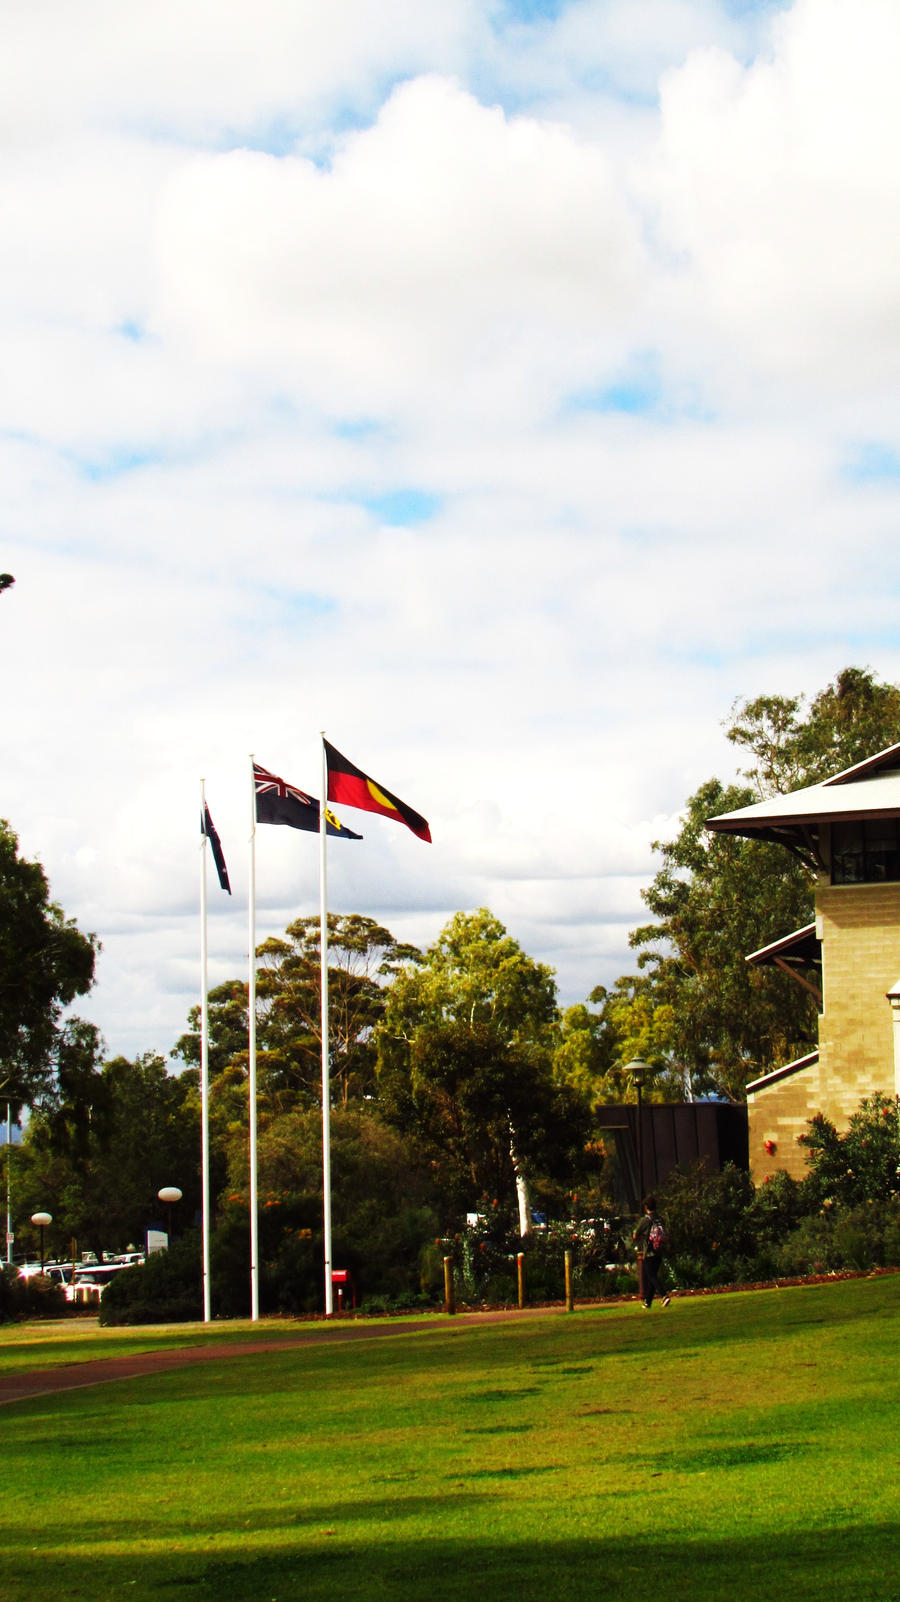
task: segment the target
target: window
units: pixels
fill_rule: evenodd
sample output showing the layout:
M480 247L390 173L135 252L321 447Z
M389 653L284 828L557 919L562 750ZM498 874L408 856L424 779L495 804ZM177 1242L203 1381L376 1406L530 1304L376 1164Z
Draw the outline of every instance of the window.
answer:
M900 819L865 819L832 824L832 883L839 884L900 882Z

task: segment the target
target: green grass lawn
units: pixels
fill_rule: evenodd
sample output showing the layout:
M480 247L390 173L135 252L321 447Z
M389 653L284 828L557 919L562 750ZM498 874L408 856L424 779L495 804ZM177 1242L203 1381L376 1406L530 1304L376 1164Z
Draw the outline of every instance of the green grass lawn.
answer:
M693 1602L900 1599L900 1442L896 1431L900 1359L900 1276L682 1301L648 1315L632 1304L482 1327L451 1320L441 1330L367 1339L262 1353L1 1408L0 1595L5 1602L71 1597L272 1602L365 1599L545 1602L662 1597Z

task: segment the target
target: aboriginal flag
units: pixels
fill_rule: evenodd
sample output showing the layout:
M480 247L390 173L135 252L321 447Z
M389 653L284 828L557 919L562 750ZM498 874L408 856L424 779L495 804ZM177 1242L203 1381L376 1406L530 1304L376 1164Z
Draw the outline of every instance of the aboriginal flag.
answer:
M325 744L328 778L327 799L395 819L403 823L422 840L432 843L428 822L409 806L374 781L342 755L326 739Z
M255 763L253 765L257 822L282 825L318 833L320 826L320 808L319 801ZM328 836L359 840L362 836L348 829L333 813L326 809L326 832Z
M201 835L205 835L209 840L221 888L231 895L231 889L227 869L219 836L212 821L208 806L204 802L204 808L201 818Z

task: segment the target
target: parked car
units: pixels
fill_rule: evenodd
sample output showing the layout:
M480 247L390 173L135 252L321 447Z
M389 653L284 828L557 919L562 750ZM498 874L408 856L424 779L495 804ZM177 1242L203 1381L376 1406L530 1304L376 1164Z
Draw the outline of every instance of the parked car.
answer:
M134 1265L126 1262L118 1262L76 1268L72 1281L66 1287L66 1298L69 1302L86 1304L93 1302L99 1302L106 1287L112 1278Z

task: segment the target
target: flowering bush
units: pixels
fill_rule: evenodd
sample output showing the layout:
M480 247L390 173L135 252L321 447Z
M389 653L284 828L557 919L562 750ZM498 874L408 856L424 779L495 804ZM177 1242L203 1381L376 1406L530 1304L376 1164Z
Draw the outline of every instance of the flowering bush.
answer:
M864 1100L850 1119L847 1131L840 1135L832 1122L820 1114L810 1121L808 1131L799 1137L799 1142L808 1152L809 1174L806 1182L812 1204L820 1207L827 1200L852 1208L866 1202L883 1202L900 1192L900 1098L875 1095Z

